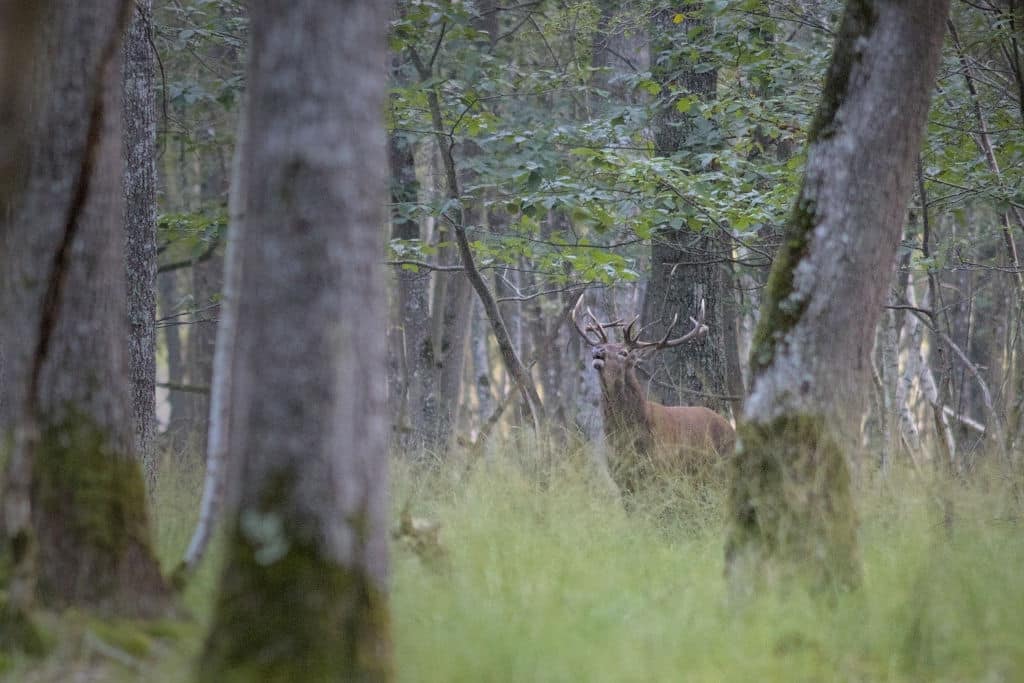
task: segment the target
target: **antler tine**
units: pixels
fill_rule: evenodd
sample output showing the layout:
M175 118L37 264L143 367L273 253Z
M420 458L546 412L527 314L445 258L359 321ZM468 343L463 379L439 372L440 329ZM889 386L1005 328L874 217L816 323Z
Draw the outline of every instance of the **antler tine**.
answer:
M704 323L706 312L706 303L703 298L700 305L697 319L690 317L693 327L686 335L672 339L668 339L678 321L679 315L676 314L664 337L659 342L642 342L638 341L633 345L637 348L650 348L656 350L673 347L695 338L702 336L708 332L709 328Z
M586 310L587 314L594 324L588 324L584 327L580 326L579 315L580 309L583 303L584 293L581 294L571 312L571 319L578 333L591 345L607 343L607 337L604 332L600 323L591 311L588 306ZM589 330L597 333L598 337L598 341L596 341L588 335Z
M614 326L614 323L606 324L601 323L589 306L586 309L587 315L593 323L592 329L596 331L600 337L601 343L603 344L608 342L607 336L604 330L605 327Z
M634 328L640 317L638 314L626 327L623 333L624 341L627 346L633 348L637 343L640 332L634 332Z

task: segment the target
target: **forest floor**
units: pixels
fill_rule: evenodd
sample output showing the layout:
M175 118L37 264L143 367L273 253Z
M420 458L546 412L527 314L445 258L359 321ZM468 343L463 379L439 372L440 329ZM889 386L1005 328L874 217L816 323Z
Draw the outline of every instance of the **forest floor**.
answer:
M491 463L478 464L467 477L460 468L417 483L402 469L393 474L395 525L404 507L417 517L440 523L440 546L418 555L405 540L394 543L392 604L397 675L406 681L1024 681L1024 506L1021 475L988 470L954 482L907 468L858 484L864 581L861 591L824 597L799 589L754 596L730 594L723 576L724 498L722 488L685 486L637 501L629 514L615 497L571 466L539 476L534 465ZM36 683L63 681L188 681L199 649L220 569L214 553L194 578L181 598L192 619L147 624L105 621L77 612L42 617L54 649L44 660L6 659L0 680ZM201 471L168 467L155 500L159 551L168 569L179 560L198 511Z

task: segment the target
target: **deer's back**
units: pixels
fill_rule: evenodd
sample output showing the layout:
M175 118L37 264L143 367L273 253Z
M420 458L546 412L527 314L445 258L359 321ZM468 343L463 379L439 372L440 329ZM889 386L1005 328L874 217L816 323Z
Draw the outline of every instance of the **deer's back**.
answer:
M665 457L687 457L716 456L723 457L731 455L735 442L735 432L731 425L724 417L705 407L665 406L649 402L649 416L656 449L662 452Z

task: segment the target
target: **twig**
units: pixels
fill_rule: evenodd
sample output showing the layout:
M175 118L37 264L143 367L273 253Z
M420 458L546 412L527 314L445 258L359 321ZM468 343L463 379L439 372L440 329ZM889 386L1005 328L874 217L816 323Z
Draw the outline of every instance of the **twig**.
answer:
M208 260L212 257L220 243L219 239L211 242L205 251L199 255L178 261L162 265L157 268L157 273L159 274L189 267L192 267Z
M208 386L191 385L187 384L168 382L161 383L156 383L156 387L185 393L209 394L211 390Z
M390 260L384 261L385 265L401 266L410 265L433 271L446 272L464 272L465 268L461 265L445 266L437 265L417 260L402 259L398 260Z

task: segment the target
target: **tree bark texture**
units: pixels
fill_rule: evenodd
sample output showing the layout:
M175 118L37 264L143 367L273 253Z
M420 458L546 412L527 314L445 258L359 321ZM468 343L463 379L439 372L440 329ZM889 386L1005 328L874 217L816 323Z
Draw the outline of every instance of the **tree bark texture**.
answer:
M714 225L705 233L668 229L657 231L652 240L651 255L651 274L644 301L643 321L653 339L661 337L677 313L683 326L705 300L708 333L692 343L662 351L651 359L652 393L657 401L666 405L701 405L728 416L731 405L726 397L730 391L727 381L727 335L735 334L733 321L726 321L726 246ZM678 112L675 107L680 90L706 100L715 98L717 83L717 68L698 73L689 56L688 35L698 28L704 38L711 32L699 15L702 3L686 3L677 9L687 17L679 25L674 22L675 10L659 9L651 20L651 72L662 88L662 101L654 118L655 153L664 157L699 144L687 138L692 131L685 113Z
M29 510L37 555L38 596L50 605L84 604L124 614L151 615L165 610L167 591L150 548L144 481L134 452L135 434L129 381L124 258L121 135L121 32L132 3L94 0L46 9L46 29L36 47L33 75L37 84L29 179L20 201L4 224L0 238L0 328L20 331L5 338L10 373L5 388L15 412L13 423L4 420L4 428L16 430L4 504L21 499L20 485L30 481L30 506L20 506L19 517Z
M125 247L129 332L129 364L135 432L135 450L142 463L150 490L155 484L157 467L154 444L156 425L155 409L156 353L156 279L157 257L156 212L156 135L155 56L150 43L152 0L136 0L125 39L124 48L123 134L124 138Z
M731 525L726 547L727 571L736 587L749 587L755 579L789 574L799 570L825 586L856 586L860 577L855 518L847 460L870 381L871 357L875 328L891 277L943 37L948 2L930 0L850 0L843 15L819 110L811 129L804 181L769 279L751 353L752 389L738 434L741 445L734 461L731 492Z
M0 3L0 93L5 93L0 102L0 171L0 215L6 214L11 200L22 188L30 145L29 134L32 99L31 58L35 38L43 28L43 14L44 2L7 2Z
M387 585L387 428L385 412L385 302L380 272L387 161L381 114L385 91L387 3L296 0L288 3L252 4L245 144L245 233L231 394L229 499L232 503L226 562L202 663L200 681L283 681L389 680L391 675Z
M398 367L394 370L393 392L389 395L392 415L395 445L402 451L414 450L422 435L424 428L421 420L416 419L429 411L423 406L428 400L437 402L433 387L424 388L434 377L430 364L430 316L428 296L430 273L421 271L416 272L400 269L394 275L394 293L392 321L389 337L392 358ZM419 187L415 170L415 157L412 142L396 133L389 136L389 161L391 176L391 202L394 207L391 225L391 239L410 240L422 239L419 220L402 217L402 211L418 201Z

